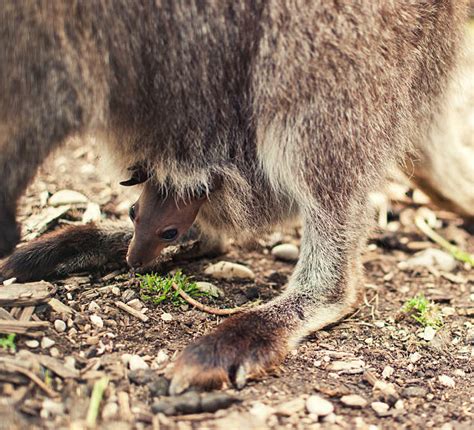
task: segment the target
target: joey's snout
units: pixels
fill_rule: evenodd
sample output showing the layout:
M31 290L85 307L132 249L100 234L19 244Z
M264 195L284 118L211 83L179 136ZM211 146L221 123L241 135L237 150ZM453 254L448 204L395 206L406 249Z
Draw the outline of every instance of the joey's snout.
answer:
M150 264L154 259L158 258L162 251L166 245L155 241L149 240L137 240L135 236L134 237L128 248L127 257L127 263L131 268L138 269L146 266Z

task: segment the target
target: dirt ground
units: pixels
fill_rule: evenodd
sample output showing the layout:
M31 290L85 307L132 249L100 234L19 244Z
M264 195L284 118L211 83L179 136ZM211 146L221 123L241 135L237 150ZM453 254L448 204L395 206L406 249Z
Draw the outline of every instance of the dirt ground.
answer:
M474 337L474 272L468 265L459 262L453 269L434 265L405 268L416 252L437 248L413 223L413 215L424 199L423 194L392 187L392 196L398 193L398 202L391 201L387 226L374 229L364 255L366 278L363 301L357 311L340 323L312 335L288 356L278 373L250 383L240 391L230 388L225 392L241 401L224 410L171 416L153 413L151 406L160 401L157 377L181 349L195 338L214 329L223 318L198 311L191 306L157 305L140 300L139 286L131 281L126 267L111 273L86 273L53 282L57 288L56 299L74 311L67 316L45 302L33 308L5 307L15 319L50 322L49 326L34 333L15 337L16 351L0 350L0 429L33 428L43 429L84 428L94 383L105 375L109 378L96 425L102 429L265 429L362 429L421 428L472 429L474 398L472 367ZM295 264L274 259L270 251L276 243L300 244L299 228L285 227L261 238L252 245L232 244L227 254L211 260L181 261L175 267L197 280L210 282L223 291L223 297L200 299L217 308L237 306L260 299L266 302L283 290ZM48 209L48 197L61 189L76 190L100 206L103 218L124 218L137 190L120 188L99 165L95 141L85 144L76 141L50 159L28 192L21 206L21 221L25 222ZM432 337L424 327L401 311L403 304L421 292L436 304L443 315L443 325ZM433 209L442 224L437 231L467 251L474 252L474 238L465 224L454 214ZM244 264L256 274L255 281L222 281L206 276L203 271L209 264L222 260ZM86 205L76 205L48 227L79 222ZM144 322L117 307L116 301L128 303L150 318ZM131 371L128 354L138 355L153 371ZM329 410L316 415L308 404L322 398L330 402ZM360 395L351 402L346 395Z

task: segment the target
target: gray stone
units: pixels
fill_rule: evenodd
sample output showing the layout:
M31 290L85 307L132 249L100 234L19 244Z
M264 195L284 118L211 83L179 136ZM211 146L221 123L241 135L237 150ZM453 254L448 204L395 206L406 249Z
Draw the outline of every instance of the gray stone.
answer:
M87 203L88 201L87 197L77 191L64 189L56 192L50 197L48 201L49 205L54 206L58 206L70 204L76 204Z
M292 244L285 243L285 244L276 245L272 250L271 253L274 257L280 260L287 261L297 261L299 256L299 250L297 246Z
M332 403L325 399L321 397L316 395L311 395L306 401L306 407L309 413L314 414L318 416L324 416L328 415L334 411L334 407Z
M359 395L355 394L350 394L352 395L346 395L342 397L341 396L341 401L344 405L352 407L356 407L361 408L366 406L367 402L364 398Z
M245 266L240 264L223 261L221 261L207 267L204 273L217 279L248 279L252 280L255 279L255 275L252 270Z

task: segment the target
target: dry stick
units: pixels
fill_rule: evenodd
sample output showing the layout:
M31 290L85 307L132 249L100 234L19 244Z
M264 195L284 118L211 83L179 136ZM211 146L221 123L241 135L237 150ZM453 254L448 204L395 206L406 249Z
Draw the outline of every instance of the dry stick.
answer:
M445 248L456 259L474 266L474 256L460 249L448 241L440 235L433 230L429 224L430 220L429 212L421 210L417 211L415 218L415 225L426 235L432 240L443 248Z
M3 363L0 367L1 370L2 366L6 371L16 372L20 373L26 376L33 382L37 385L50 397L57 397L60 395L49 387L36 375L30 371L26 369L16 365L9 363Z
M144 322L147 322L149 319L149 317L133 308L130 306L120 301L116 301L115 303L117 307L125 311Z
M227 315L231 315L240 312L242 312L249 307L239 307L224 309L216 308L205 305L197 301L191 297L186 293L178 286L173 282L172 286L179 294L181 297L191 305L206 313L223 316Z
M49 327L49 322L43 321L40 322L32 321L4 320L0 320L0 333L11 333L24 334L28 332L33 329L40 329Z

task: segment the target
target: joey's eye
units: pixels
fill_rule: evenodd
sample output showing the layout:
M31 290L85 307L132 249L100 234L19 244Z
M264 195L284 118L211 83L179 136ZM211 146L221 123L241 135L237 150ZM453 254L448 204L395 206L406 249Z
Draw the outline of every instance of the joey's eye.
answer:
M136 206L135 204L133 205L129 208L129 217L133 222L136 217Z
M175 240L178 235L178 230L174 228L173 228L165 230L161 234L161 239L165 240L166 241L171 241Z

